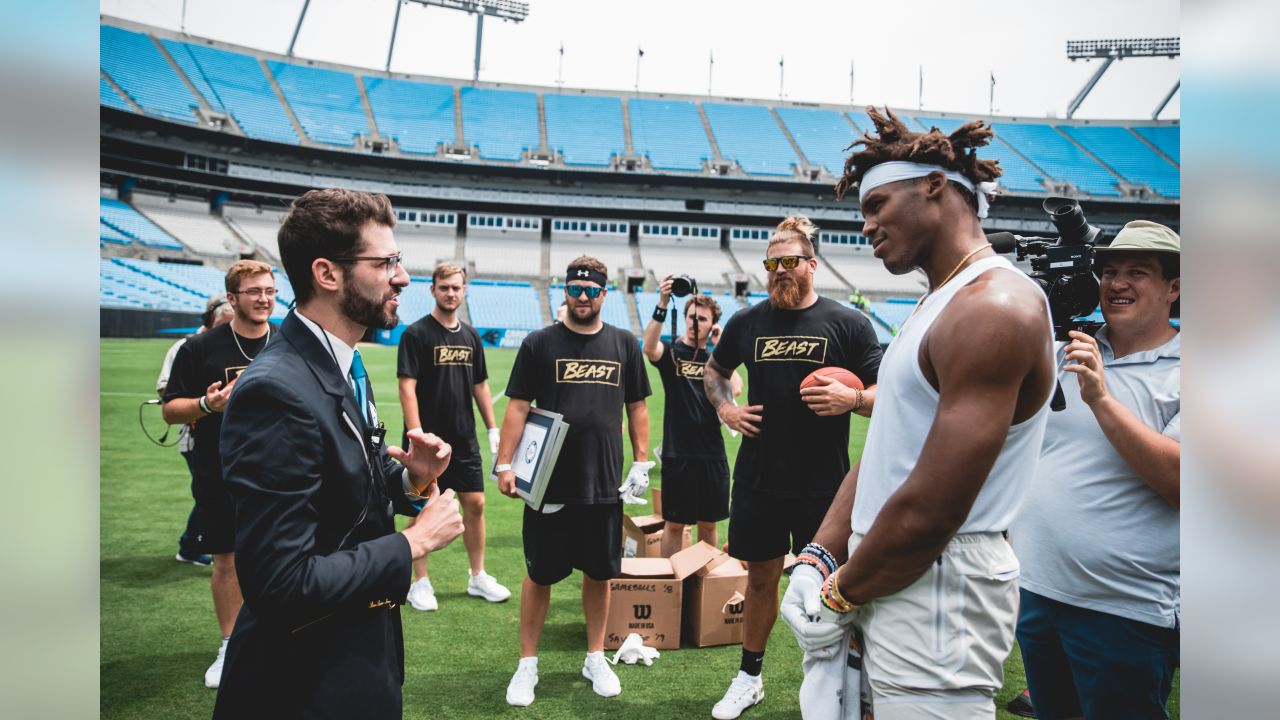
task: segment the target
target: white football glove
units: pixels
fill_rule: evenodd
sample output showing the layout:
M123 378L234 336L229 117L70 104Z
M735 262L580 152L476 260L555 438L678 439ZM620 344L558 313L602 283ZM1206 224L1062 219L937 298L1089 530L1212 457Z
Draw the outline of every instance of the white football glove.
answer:
M488 429L488 436L491 453L491 457L496 458L500 441L500 428L495 427Z
M833 656L839 649L838 643L844 636L846 628L856 613L836 613L825 606L821 600L823 577L819 570L807 564L797 563L792 571L788 587L780 606L780 614L793 632L801 648L814 657L825 658Z
M627 504L647 504L647 500L641 497L648 488L649 484L648 471L654 467L656 463L651 461L634 461L628 473L624 482L619 488L622 501Z
M660 656L659 650L643 645L643 638L637 633L629 634L611 660L612 664L616 665L620 662L631 665L641 662L646 666L651 666L654 660Z

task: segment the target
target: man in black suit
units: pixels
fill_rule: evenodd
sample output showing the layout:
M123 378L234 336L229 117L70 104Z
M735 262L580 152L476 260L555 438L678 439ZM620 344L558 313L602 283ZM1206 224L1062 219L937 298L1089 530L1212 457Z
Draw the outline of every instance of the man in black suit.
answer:
M399 605L406 601L411 561L448 544L464 530L452 489L441 494L434 483L449 463L451 447L431 433L410 432L410 449L385 448L364 365L355 346L369 327L395 327L400 290L409 284L392 232L395 221L387 196L335 189L309 191L295 201L278 234L282 260L298 302L277 335L239 380L228 405L221 437L224 478L235 503L237 563L244 603L228 648L214 718L400 718L402 713L403 643ZM393 511L417 517L403 532L395 533Z

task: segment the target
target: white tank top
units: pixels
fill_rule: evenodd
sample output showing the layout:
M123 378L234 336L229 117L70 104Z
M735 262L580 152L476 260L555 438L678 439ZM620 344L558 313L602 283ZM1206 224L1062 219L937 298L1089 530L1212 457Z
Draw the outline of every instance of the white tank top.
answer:
M920 345L931 325L958 292L980 275L995 268L1006 268L1037 288L1035 293L1044 300L1046 340L1052 333L1048 305L1041 289L1003 257L988 257L973 263L933 294L926 297L913 316L905 322L885 352L879 368L877 394L862 457L851 521L853 533L866 533L890 496L901 486L915 466L936 415L939 395L926 379L918 362ZM1049 412L1047 396L1034 416L1010 427L1003 447L959 533L998 532L1008 529L1034 476Z

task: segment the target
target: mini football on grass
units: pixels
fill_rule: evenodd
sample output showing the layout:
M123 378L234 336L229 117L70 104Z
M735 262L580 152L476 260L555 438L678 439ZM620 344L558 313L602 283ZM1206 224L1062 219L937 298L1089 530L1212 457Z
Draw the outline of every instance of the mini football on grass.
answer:
M817 376L824 376L832 379L848 387L861 390L865 389L861 380L853 373L845 368L837 367L823 367L814 371L804 378L800 386L801 390L812 387L821 387L822 383Z

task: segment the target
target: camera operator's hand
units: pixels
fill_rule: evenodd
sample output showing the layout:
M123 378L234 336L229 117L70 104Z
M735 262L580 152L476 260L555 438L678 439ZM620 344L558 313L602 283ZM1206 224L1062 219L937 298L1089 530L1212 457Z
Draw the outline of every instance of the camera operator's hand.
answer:
M1108 396L1101 353L1096 340L1088 334L1070 330L1069 335L1072 340L1065 348L1065 357L1068 362L1062 369L1076 374L1078 378L1081 400L1091 407Z
M749 437L755 437L759 435L758 423L762 422L763 405L755 405L739 406L731 402L721 404L717 411L719 417L729 428Z
M231 392L238 378L224 384L220 381L216 381L207 388L205 396L205 404L209 410L215 413L220 413L224 411Z
M843 414L851 411L858 406L862 391L849 387L830 377L822 375L816 375L820 386L800 389L801 398L816 415L823 416L834 416Z
M674 275L670 274L663 278L660 284L659 289L660 296L658 302L659 307L665 309L668 307L672 294L672 283Z
M718 345L722 330L721 326L717 323L712 325L708 338L709 345Z

